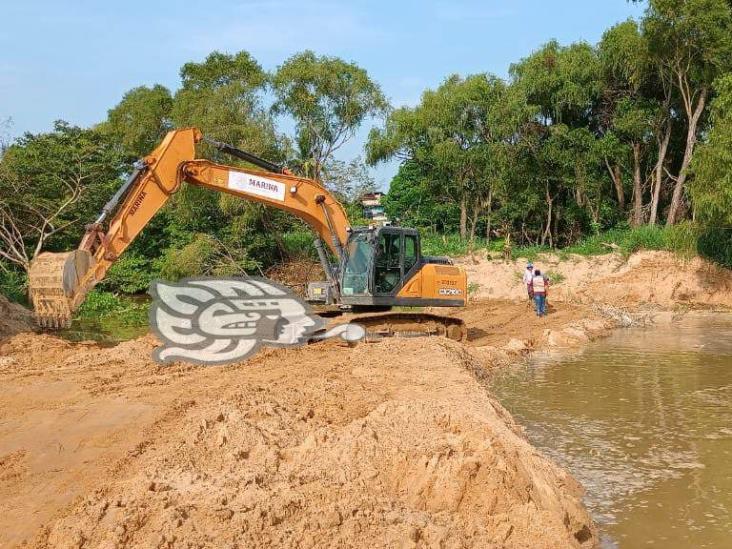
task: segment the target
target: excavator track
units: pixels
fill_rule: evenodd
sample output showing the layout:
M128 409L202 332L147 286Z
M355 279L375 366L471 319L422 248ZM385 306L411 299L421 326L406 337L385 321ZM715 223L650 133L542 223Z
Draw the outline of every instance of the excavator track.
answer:
M346 312L332 313L323 316L362 325L367 331L366 341L377 341L385 337L418 337L433 336L444 337L457 341L464 341L467 336L467 327L462 319L429 313L417 312L392 312L355 314Z
M80 279L91 267L93 260L90 253L80 250L64 253L42 253L32 262L29 272L29 292L38 325L43 328L54 329L69 327L76 304L79 300Z

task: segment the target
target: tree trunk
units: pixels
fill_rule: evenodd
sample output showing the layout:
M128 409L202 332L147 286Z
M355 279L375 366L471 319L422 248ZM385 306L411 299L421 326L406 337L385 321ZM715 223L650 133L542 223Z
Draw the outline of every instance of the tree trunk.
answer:
M642 211L643 201L642 183L641 176L640 157L641 147L640 143L632 143L633 155L633 209L631 221L631 225L636 227L643 224L643 215Z
M649 224L656 224L657 218L660 193L663 181L663 170L672 131L672 122L670 116L667 121L663 138L658 143L658 158L654 170L655 175L653 181Z
M541 245L544 246L548 236L551 241L552 208L553 204L553 200L550 194L548 185L547 183L546 190L546 202L548 206L546 227L542 234L541 241Z
M613 182L620 211L625 211L625 197L621 169L618 164L611 166L606 157L605 162L608 171Z
M462 195L460 202L460 235L462 240L466 239L467 235L467 204L466 195Z
M480 209L480 205L477 201L473 206L472 214L470 219L469 236L471 250L475 237L476 228L481 208Z
M487 207L486 233L486 241L487 245L490 245L491 237L492 213L492 190L490 188L489 193Z
M702 88L698 101L693 113L688 112L690 105L687 109L687 114L691 114L688 118L688 125L686 145L681 167L675 184L666 224L669 226L677 223L677 218L681 205L682 195L687 177L688 173L688 168L691 161L697 137L697 129L699 120L704 110L707 94L706 88Z

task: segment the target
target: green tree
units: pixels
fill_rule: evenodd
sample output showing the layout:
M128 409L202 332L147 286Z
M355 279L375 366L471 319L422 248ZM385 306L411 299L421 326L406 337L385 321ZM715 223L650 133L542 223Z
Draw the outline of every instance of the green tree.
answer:
M111 140L119 144L126 154L134 158L139 158L148 154L155 148L163 137L172 128L172 122L170 118L173 105L173 100L169 90L162 85L156 85L151 88L143 86L132 89L125 94L119 104L108 111L107 120L100 125L100 130L108 134Z
M677 175L673 177L674 187L667 218L667 225L674 224L681 216L683 205L683 196L690 166L712 84L717 77L732 68L732 11L726 0L650 0L643 21L643 30L647 36L652 58L658 69L675 86L686 121L686 135L683 155Z
M397 109L388 116L384 128L371 130L367 147L367 160L372 163L393 158L408 160L428 176L428 190L442 200L455 203L460 211L459 226L461 237L466 238L474 236L479 219L486 209L489 213L498 190L506 180L505 173L508 166L507 155L520 136L519 126L527 122L531 114L522 96L499 79L486 73L462 78L456 75L449 77L435 90L425 91L418 107Z
M272 79L276 101L273 107L274 112L291 116L295 120L300 161L300 169L305 175L320 180L324 168L332 158L334 153L353 137L356 131L367 118L380 115L386 112L388 104L379 86L369 76L366 70L353 63L346 62L336 57L317 56L311 51L305 51L291 57L278 68Z
M213 51L202 63L187 62L181 69L182 87L174 96L172 118L176 126L196 126L207 136L272 160L282 162L287 157L289 144L276 130L274 118L263 104L263 94L267 81L267 74L248 52L244 51L231 55ZM278 250L280 255L284 254L284 246L280 237L283 229L296 223L283 212L231 196L193 187L184 187L171 206L177 220L189 220L186 245L201 246L209 241L194 238L194 232L207 233L218 239L217 252L209 257L218 257L218 252L224 249L235 250L238 263L251 270L256 265L270 263ZM203 144L199 148L202 156L227 164L243 164L236 159L223 155L216 149ZM172 249L166 257L173 258L176 251Z
M456 232L459 227L459 210L453 201L446 201L437 194L433 192L431 178L416 161L405 161L400 166L397 173L391 182L388 193L384 198L383 202L387 216L391 219L399 219L407 225L411 226L429 228L437 232Z
M666 108L663 113L658 103L645 94L658 84L650 58L646 39L635 20L628 20L606 30L598 46L598 53L601 64L603 91L598 113L600 128L604 135L605 162L615 187L620 209L625 210L624 185L624 176L627 171L632 182L632 197L633 203L630 219L632 224L637 226L644 222L644 207L643 192L648 162L643 162L649 155L656 133L665 131L665 139L656 140L659 144L658 152L661 166L665 161L665 155L670 129L668 108L670 97L670 86L661 87ZM662 177L653 183L651 224L654 222Z
M83 129L58 120L51 132L36 134L26 133L7 149L0 163L0 258L27 270L33 258L42 250L65 250L75 247L84 231L84 223L93 221L103 205L119 184L119 177L124 168L123 159L118 148L99 132L93 129Z
M278 161L285 159L286 142L276 132L274 120L262 103L262 96L267 80L267 75L248 52L242 51L232 55L216 52L211 53L202 63L188 62L181 69L181 87L175 95L171 116L176 127L196 126L208 137L228 143L263 157ZM217 150L205 146L201 147L206 157L231 163L231 157L221 158Z
M558 124L565 124L569 126L586 125L593 106L597 102L602 90L599 58L594 48L585 42L581 42L562 47L555 41L550 41L531 55L510 67L510 72L513 79L524 92L529 103L538 107L541 120L545 125Z
M539 243L554 245L560 232L575 232L559 230L562 223L573 225L587 223L582 217L588 218L594 223L599 223L601 208L604 163L600 154L602 144L596 142L600 132L596 112L602 93L601 65L596 49L583 42L564 47L552 41L510 68L514 86L525 94L527 102L535 108L538 114L526 138L532 169L525 173L532 179L532 191L543 199L543 220L539 234Z
M694 176L690 189L695 209L700 219L710 224L732 226L732 74L727 74L715 83L716 97L711 104L711 127L707 142L699 146L692 164Z

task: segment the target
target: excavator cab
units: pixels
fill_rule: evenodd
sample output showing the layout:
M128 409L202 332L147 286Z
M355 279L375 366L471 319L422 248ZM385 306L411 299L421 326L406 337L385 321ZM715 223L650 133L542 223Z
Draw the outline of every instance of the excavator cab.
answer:
M395 306L464 306L466 287L464 271L454 266L449 258L422 256L419 233L416 229L394 226L377 227L357 228L350 231L339 266L336 289L327 283L311 283L308 295L310 302L331 304L337 303L343 306L364 309L389 308Z
M394 296L403 283L414 274L414 268L419 262L419 236L417 230L388 226L371 229L357 229L351 232L347 243L345 256L341 268L341 300L351 301L355 304L376 296Z

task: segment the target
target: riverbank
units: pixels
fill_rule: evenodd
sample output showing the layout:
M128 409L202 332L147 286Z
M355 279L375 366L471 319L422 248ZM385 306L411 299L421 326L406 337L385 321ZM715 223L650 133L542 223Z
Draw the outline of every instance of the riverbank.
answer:
M540 350L574 351L626 321L637 322L665 307L657 301L640 301L630 308L612 292L600 293L596 284L635 284L637 296L656 280L645 256L623 263L611 256L594 265L594 275L582 280L576 263L549 265L568 274L552 289L549 316L536 319L519 283L523 264L467 259L471 282L480 283L468 308L451 312L466 320L469 340L462 344L438 338L396 339L360 345L352 349L332 341L294 350L266 350L247 363L211 368L177 365L162 368L149 359L156 342L150 335L106 349L93 344L71 344L52 336L22 332L0 337L0 489L0 544L13 545L25 540L37 547L93 547L218 545L262 547L299 545L449 547L472 546L537 547L594 546L598 533L582 503L582 487L567 473L530 446L518 425L490 393L490 371ZM677 301L672 307L684 308L725 302L726 298L706 291L700 301ZM689 284L689 274L676 268L682 284ZM606 283L596 274L607 268ZM724 288L725 278L709 287Z

